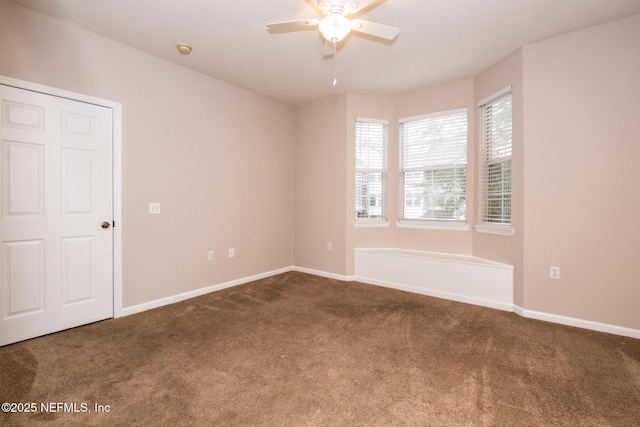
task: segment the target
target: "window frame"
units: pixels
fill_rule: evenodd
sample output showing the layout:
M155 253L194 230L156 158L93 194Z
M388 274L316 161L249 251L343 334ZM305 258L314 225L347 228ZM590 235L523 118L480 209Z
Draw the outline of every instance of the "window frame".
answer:
M458 108L403 118L399 120L399 207L400 217L395 226L401 228L413 228L436 229L460 231L465 231L469 229L468 219L466 213L464 219L434 218L405 218L405 202L406 198L405 185L405 174L413 172L428 172L435 173L440 170L454 171L457 169L464 169L464 196L465 204L468 199L468 155L469 129L469 121L468 106ZM454 163L443 165L433 165L417 168L404 168L404 146L402 134L402 127L404 123L423 120L451 115L456 115L464 112L466 126L464 139L465 161L464 165Z
M512 85L507 87L489 96L478 103L479 117L480 117L479 136L480 145L479 154L479 175L478 222L474 229L479 232L509 236L513 235L515 231L512 227L512 221L513 219L512 212L513 174L513 94ZM493 106L507 96L511 97L511 101L510 116L511 120L510 125L511 136L508 149L509 153L508 156L499 157L490 162L489 158L489 154L491 150L488 146L487 117L487 107ZM504 170L505 165L508 165L509 173L509 182L506 186L504 180L499 181L502 188L508 187L508 193L509 209L508 222L489 221L487 211L490 205L489 194L489 171L491 167L499 164L501 169ZM506 193L502 191L499 196L503 201Z
M354 189L354 197L353 224L357 227L389 227L388 214L388 200L389 196L388 185L388 166L389 120L361 117L356 117L355 125L354 146L354 173L353 177ZM382 168L358 168L358 151L359 143L358 139L359 123L374 124L378 124L383 126L382 141L382 145L381 149L382 153ZM358 217L358 195L365 197L362 192L358 192L358 174L380 174L381 178L381 189L380 204L381 218L362 217ZM367 202L367 210L371 204ZM366 197L371 198L371 195L366 194Z

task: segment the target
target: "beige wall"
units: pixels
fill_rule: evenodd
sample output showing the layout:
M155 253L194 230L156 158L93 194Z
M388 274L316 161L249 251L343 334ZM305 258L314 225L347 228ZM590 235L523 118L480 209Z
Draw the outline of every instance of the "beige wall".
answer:
M123 287L124 307L289 266L293 264L293 172L294 112L291 108L58 21L0 0L0 75L11 77L119 102L123 109ZM162 215L148 215L148 202L161 202ZM236 257L230 260L225 254L229 247L235 247ZM206 252L214 249L215 262L206 262Z
M347 95L340 95L325 98L296 108L295 141L295 225L294 264L299 267L340 275L346 275L346 217L347 191L346 186L347 126L346 122L347 106ZM332 242L333 251L327 251L327 242Z
M640 329L640 222L637 218L640 211L640 15L524 47L525 175L525 308L534 310ZM560 281L549 279L549 265L561 266Z

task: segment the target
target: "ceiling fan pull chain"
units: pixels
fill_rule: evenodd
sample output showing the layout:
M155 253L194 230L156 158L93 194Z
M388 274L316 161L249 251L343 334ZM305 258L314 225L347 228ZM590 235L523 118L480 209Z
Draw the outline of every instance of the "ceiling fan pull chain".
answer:
M336 72L336 43L334 40L333 45L333 85L334 87L337 83Z

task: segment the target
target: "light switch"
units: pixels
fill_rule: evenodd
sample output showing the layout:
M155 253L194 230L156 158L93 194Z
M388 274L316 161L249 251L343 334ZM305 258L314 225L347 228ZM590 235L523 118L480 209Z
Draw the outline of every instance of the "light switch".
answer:
M161 207L160 203L149 203L149 214L160 214L161 211Z

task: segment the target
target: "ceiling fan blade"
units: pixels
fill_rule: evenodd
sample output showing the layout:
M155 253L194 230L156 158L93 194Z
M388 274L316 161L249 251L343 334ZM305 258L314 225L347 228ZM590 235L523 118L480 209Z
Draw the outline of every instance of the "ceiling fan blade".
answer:
M399 32L399 28L386 25L364 20L358 19L351 20L352 30L377 37L389 40L393 40L398 36Z
M320 20L318 19L306 19L308 20L289 21L267 24L267 28L272 31L295 30L303 29L316 26L319 24Z
M367 7L376 1L377 0L356 0L354 1L349 1L345 3L344 7L347 12L347 13L352 14L357 12Z

